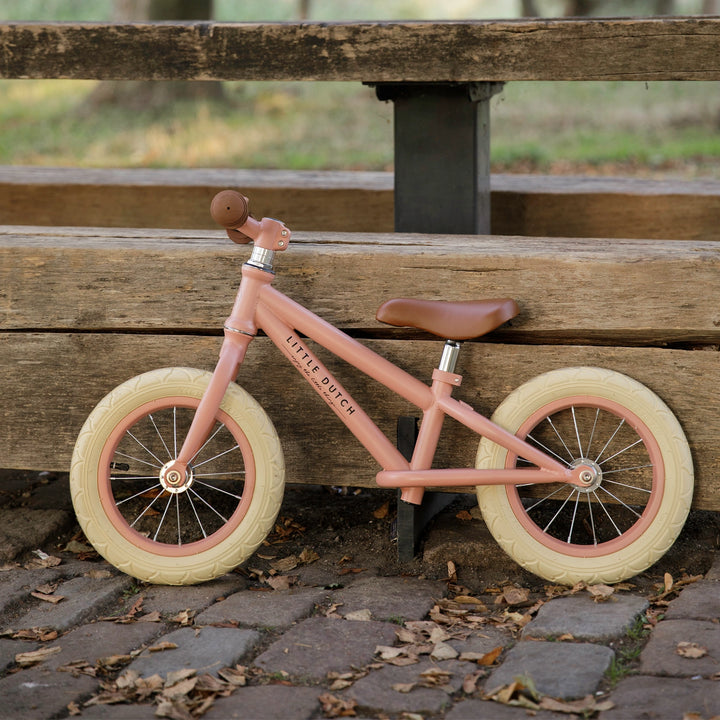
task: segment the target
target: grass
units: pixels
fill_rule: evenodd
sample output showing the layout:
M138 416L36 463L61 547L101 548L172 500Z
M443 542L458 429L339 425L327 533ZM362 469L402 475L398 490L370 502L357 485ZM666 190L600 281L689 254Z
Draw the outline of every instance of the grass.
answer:
M313 169L393 169L392 104L378 102L372 89L355 83L225 83L225 100L177 101L157 107L95 106L89 103L94 81L38 81L4 80L0 82L0 164L94 167L223 167ZM491 101L491 142L494 170L558 172L623 172L720 177L720 87L718 83L639 83L511 83Z

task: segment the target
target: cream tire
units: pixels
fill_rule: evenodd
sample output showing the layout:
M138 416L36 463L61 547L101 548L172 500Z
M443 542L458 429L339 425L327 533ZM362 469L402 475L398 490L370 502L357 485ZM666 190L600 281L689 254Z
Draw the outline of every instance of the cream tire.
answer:
M206 581L231 571L249 557L272 529L284 495L284 458L278 436L267 414L247 392L231 382L216 416L217 433L210 437L192 477L194 484L179 490L162 485L157 476L164 461L170 460L182 444L180 417L191 417L210 380L211 373L189 368L163 368L134 377L111 391L90 414L80 432L74 449L70 477L71 494L77 518L88 540L103 557L125 573L150 583L184 585ZM231 461L228 470L216 471L214 463ZM130 510L134 503L141 503L142 511ZM118 487L131 487L121 497ZM211 443L226 443L217 451ZM143 523L152 525L149 530L142 530Z
M543 443L568 465L585 461L598 467L598 484L589 491L576 491L569 485L526 487L503 485L477 487L476 492L484 520L497 542L522 567L549 581L571 585L583 581L589 584L618 582L644 571L663 556L679 536L689 511L693 492L693 468L690 450L681 426L664 402L648 388L621 373L603 369L579 367L552 371L532 379L511 393L499 406L491 419L506 430L539 444L536 435L543 433ZM486 438L480 440L475 467L486 468L522 467L524 461ZM602 421L608 425L607 438L600 440ZM553 504L541 521L532 517ZM630 499L624 504L613 501L624 494ZM631 440L617 439L627 433ZM633 457L643 452L642 461ZM587 421L582 429L579 418Z

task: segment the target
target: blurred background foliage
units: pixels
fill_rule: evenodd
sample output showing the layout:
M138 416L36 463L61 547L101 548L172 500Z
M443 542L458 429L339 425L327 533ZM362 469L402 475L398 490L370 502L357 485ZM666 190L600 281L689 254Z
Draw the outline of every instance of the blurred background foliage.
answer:
M212 167L392 170L392 105L376 100L373 89L357 83L104 83L55 80L41 81L0 80L0 164L106 167ZM720 178L720 88L717 82L607 82L577 83L511 82L491 102L491 140L493 171L644 175ZM0 20L97 21L212 17L216 21L314 21L514 18L523 16L696 14L720 12L717 0L444 0L217 0L0 0Z

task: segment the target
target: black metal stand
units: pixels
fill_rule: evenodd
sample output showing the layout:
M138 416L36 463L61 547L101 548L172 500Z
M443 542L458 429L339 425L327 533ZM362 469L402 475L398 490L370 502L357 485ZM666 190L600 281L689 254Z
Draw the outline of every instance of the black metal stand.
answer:
M490 232L490 185L489 104L491 97L502 89L503 83L427 83L377 84L376 89L377 99L394 102L394 172L395 231L446 234L486 234ZM398 559L407 562L414 557L418 541L428 522L454 499L453 493L427 493L420 507L398 501ZM417 435L417 418L400 417L398 421L398 447L407 459L411 457Z

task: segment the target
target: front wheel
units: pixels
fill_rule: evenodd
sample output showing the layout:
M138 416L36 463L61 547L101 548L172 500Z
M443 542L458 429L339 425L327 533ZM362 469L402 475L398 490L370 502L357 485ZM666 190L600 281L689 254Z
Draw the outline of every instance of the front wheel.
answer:
M165 368L134 377L110 392L89 415L76 442L71 466L70 487L77 518L88 539L104 558L127 574L152 583L182 585L206 581L226 573L248 558L271 530L282 501L284 486L284 465L281 447L272 423L257 402L236 384L230 383L207 440L189 464L187 476L181 485L174 486L166 480L163 470L177 456L198 405L210 381L211 373L188 368Z
M693 490L693 468L689 446L677 419L659 397L643 385L621 373L597 368L569 368L548 372L525 383L506 398L493 415L493 421L572 468L582 464L594 468L596 479L587 489L565 484L479 486L476 493L486 524L498 543L519 565L548 580L571 585L580 581L614 583L635 575L651 566L669 549L681 531L690 508ZM483 437L479 446L476 463L477 468L529 467L530 463Z

